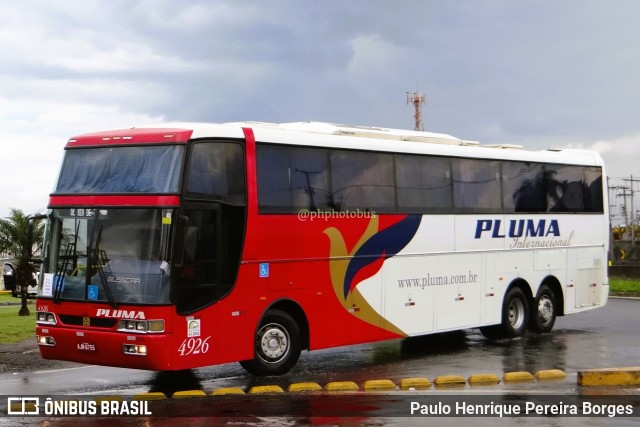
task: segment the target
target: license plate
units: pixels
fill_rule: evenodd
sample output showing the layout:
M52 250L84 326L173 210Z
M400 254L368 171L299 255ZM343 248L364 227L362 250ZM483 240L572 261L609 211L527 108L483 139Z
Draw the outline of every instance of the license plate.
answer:
M94 352L96 351L96 347L95 344L87 343L88 342L77 343L77 350L82 351Z

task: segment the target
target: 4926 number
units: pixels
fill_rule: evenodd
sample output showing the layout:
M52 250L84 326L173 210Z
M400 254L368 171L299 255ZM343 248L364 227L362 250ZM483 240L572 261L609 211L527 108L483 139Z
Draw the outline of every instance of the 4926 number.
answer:
M209 336L203 339L199 338L189 338L184 340L178 349L180 356L195 355L203 353L207 353L210 347L208 341L211 337Z

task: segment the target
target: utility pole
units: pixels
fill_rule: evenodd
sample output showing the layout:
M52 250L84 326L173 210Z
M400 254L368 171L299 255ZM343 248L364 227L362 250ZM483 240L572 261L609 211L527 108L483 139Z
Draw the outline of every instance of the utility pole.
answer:
M632 245L635 245L635 236L634 229L636 222L636 218L634 206L634 198L635 194L634 187L634 182L640 182L640 180L632 178L634 177L631 174L630 179L623 179L623 181L629 182L630 187L631 207L631 239Z
M425 102L425 96L418 92L411 93L407 92L406 94L407 98L407 104L414 104L414 130L419 131L423 131L424 129L422 122L422 107Z
M630 190L630 188L626 186L618 186L614 187L611 187L618 190L622 190L622 194L618 194L617 197L622 197L623 199L623 205L622 207L624 215L625 221L625 227L629 229L629 222L627 204L627 194L628 196L627 190Z

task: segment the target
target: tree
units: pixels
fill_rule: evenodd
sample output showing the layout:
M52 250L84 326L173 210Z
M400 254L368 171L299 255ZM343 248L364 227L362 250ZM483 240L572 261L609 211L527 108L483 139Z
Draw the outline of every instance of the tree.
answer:
M33 219L29 216L27 216L19 209L12 208L10 211L10 216L4 219L0 219L0 252L4 252L15 259L16 283L20 290L21 294L22 306L18 314L20 316L29 316L30 312L27 305L28 293L28 285L33 284L35 271L31 259L34 251L41 249L44 228L41 219ZM32 229L30 231L30 221Z

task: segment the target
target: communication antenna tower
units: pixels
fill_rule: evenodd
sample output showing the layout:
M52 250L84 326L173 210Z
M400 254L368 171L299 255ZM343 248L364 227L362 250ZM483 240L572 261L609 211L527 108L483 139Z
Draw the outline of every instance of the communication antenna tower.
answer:
M414 130L419 131L423 131L424 129L422 122L422 107L425 102L425 96L419 92L415 92L411 93L407 92L407 104L413 104L415 112L414 113Z

